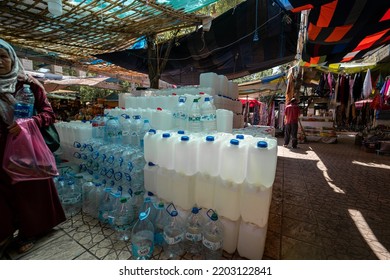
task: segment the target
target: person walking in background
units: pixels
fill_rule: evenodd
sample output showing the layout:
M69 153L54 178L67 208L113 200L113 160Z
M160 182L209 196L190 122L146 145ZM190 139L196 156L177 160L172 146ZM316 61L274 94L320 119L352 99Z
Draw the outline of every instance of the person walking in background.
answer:
M292 147L293 149L297 148L298 141L297 137L298 129L298 121L300 114L300 110L296 100L296 98L292 98L288 104L285 109L285 115L284 122L285 126L284 141L284 147L287 147L289 143L291 137Z
M37 180L25 181L13 184L1 165L0 166L0 260L6 248L11 242L16 245L19 253L24 253L32 248L36 239L47 233L55 226L66 220L65 216L53 179ZM45 90L41 84L33 78L25 74L23 67L14 50L8 43L0 39L0 159L3 159L6 148L7 136L10 134L17 136L21 130L19 126L13 119L14 105L16 101L14 95L25 84L29 84L35 98L34 107L37 113L32 118L39 128L52 124L55 120L55 116L52 108L46 96ZM13 237L17 232L17 238Z

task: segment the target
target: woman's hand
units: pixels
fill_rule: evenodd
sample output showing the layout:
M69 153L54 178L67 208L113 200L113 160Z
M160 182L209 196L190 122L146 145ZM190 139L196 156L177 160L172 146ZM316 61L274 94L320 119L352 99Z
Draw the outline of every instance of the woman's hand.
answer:
M8 129L9 133L15 136L18 136L21 131L21 129L19 125L15 122L9 126L8 125Z

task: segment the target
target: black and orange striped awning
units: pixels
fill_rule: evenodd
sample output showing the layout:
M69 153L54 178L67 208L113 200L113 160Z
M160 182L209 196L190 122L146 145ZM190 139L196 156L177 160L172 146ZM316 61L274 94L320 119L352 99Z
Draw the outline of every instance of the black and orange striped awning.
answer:
M287 9L295 12L299 12L303 10L309 10L307 26L307 39L302 52L302 59L307 65L312 64L326 64L342 62L348 62L360 59L368 52L379 47L390 43L390 0L375 1L363 0L278 0Z

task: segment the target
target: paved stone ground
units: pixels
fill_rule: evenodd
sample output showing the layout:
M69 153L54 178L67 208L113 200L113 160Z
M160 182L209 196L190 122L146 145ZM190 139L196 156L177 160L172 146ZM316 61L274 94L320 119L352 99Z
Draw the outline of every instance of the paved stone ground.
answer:
M390 259L390 157L367 152L359 146L354 145L354 136L343 135L339 137L337 144L325 144L320 142L301 144L298 149L291 149L279 145L277 171L270 211L269 224L264 258L269 259L307 260L316 259L346 259L350 260L363 259ZM283 139L278 139L280 145Z
M367 260L390 259L390 156L368 153L359 146L354 145L354 136L341 135L337 144L327 144L316 142L301 144L298 149L286 148L282 146L282 139L278 139L278 161L268 224L268 230L263 259L276 260L303 260L342 259L353 260L362 259ZM123 260L131 258L128 242L116 241L114 231L90 217L81 214L67 220L50 234L39 240L34 248L25 255L19 255L9 249L6 259L70 260L75 259L119 259ZM224 259L242 259L237 253L231 255L224 253ZM153 259L162 259L161 249L156 248ZM183 259L192 259L194 256L184 254Z

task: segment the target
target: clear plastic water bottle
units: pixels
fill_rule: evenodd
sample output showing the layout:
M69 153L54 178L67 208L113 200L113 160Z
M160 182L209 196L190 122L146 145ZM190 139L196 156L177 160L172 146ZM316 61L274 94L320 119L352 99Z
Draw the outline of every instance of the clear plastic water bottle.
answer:
M140 212L138 221L135 224L132 230L131 243L132 253L133 259L140 260L145 260L150 259L153 253L154 247L154 227L152 223L148 218L150 211L148 208L146 212Z
M131 143L131 137L132 123L132 119L129 115L125 114L120 115L125 119L123 120L122 121L122 143L125 145L130 145Z
M134 214L134 209L131 207L130 202L126 197L121 197L120 202L118 206L119 208L117 209L113 225L117 235L118 240L126 241L130 239L131 234L131 230L134 225L136 220L136 216Z
M93 194L95 186L93 182L93 178L91 177L90 177L83 183L82 188L82 200L83 198L82 207L82 211L87 214L92 215L93 209L92 210L93 200Z
M98 115L91 121L92 127L92 137L96 139L103 139L104 137L105 123L106 125L107 117L104 115Z
M15 120L21 118L31 118L33 115L35 98L30 88L30 84L24 84L22 89L18 90L15 96L16 102L14 106L14 118Z
M152 201L151 197L149 196L148 196L144 198L144 201L140 208L140 212L144 212L148 209L150 209L149 218L149 219L154 225L157 214L157 210Z
M60 176L56 178L55 183L56 189L60 199L62 202L62 197L65 190L65 184L64 177L62 176Z
M154 225L155 229L154 235L154 239L155 245L161 246L162 247L164 243L164 239L163 234L165 225L167 225L169 216L165 209L165 206L163 202L159 202L156 209L157 213Z
M207 215L210 219L205 225L203 229L203 241L202 241L204 248L204 253L205 259L210 260L217 260L221 259L223 250L223 245L224 231L223 224L219 221L217 213L211 209L207 210Z
M132 127L130 137L131 146L135 147L139 147L140 145L140 136L143 124L143 122L140 115L135 115L133 116Z
M205 97L205 101L204 102L201 106L201 117L202 127L205 132L209 132L216 131L217 127L216 126L216 108L212 102L211 103L210 97Z
M139 145L142 150L143 152L144 150L144 136L149 132L152 127L148 119L144 119L140 135L140 145Z
M99 206L98 219L102 222L108 224L109 222L109 217L110 213L113 209L113 199L111 195L112 188L108 187L106 187L105 189L104 187L104 192L101 198Z
M193 101L193 102L189 111L187 121L188 119L188 123L187 127L189 131L193 133L200 132L202 131L201 112L201 110L198 102L200 98L195 98Z
M177 129L184 130L188 127L186 127L187 121L187 110L185 102L186 102L186 97L184 96L180 96L178 100L178 102L174 109L173 115L174 121L174 128Z
M192 254L202 257L202 233L205 222L204 216L200 212L200 208L194 206L189 216L187 217L185 227L186 228L185 233L185 247L186 251Z
M117 213L120 209L120 205L121 193L115 185L116 184L111 184L112 191L110 192L112 203L111 201L112 207L111 211L109 211L108 216L108 224L112 227L114 228L115 226L115 219L117 215Z
M108 144L121 144L122 142L122 130L121 125L117 117L109 116L107 121L106 122L104 133L104 142Z
M171 203L166 210L170 216L167 224L164 228L163 237L164 235L164 259L179 259L184 253L183 243L185 234L184 224L177 211L174 205ZM169 210L171 206L175 209L171 211Z
M67 217L71 217L75 215L81 211L82 201L82 197L81 188L77 187L77 186L73 180L69 180L62 195L62 204L64 208L65 213Z

